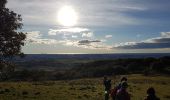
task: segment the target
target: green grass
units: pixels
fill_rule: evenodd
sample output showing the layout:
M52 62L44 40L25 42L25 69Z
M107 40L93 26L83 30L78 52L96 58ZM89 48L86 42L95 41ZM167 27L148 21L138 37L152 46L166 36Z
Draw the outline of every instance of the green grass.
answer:
M58 81L38 82L1 82L0 85L0 100L103 100L104 94L104 88L102 84L102 79L104 78L93 78L89 79L82 79L66 81ZM162 99L160 100L170 100L170 78L165 76L159 76L147 77L140 75L128 75L128 81L129 85L128 90L131 95L132 100L144 100L145 95L146 97L146 92L147 88L151 86L155 88L156 90L157 95ZM119 80L121 76L117 76L115 77L111 77L112 81L112 86L114 86Z

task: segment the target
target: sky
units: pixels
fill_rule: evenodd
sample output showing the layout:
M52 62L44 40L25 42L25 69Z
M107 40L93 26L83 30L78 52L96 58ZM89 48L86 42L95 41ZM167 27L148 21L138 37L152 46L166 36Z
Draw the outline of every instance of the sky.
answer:
M22 30L17 31L27 32L27 37L25 45L22 49L23 52L27 54L55 54L66 53L70 54L79 53L139 53L170 53L170 4L170 0L8 0L7 7L17 13L22 15L23 23L24 25ZM59 13L63 7L69 7L73 9L76 14L76 24L69 26L62 25L58 20ZM73 20L72 15L66 14Z

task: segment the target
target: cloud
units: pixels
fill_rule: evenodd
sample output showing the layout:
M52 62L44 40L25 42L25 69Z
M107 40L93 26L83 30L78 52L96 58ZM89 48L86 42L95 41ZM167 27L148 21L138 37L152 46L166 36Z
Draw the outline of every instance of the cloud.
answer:
M120 0L110 0L106 1L100 0L85 0L87 1L79 0L70 0L66 2L62 0L14 0L8 0L7 7L17 12L22 15L24 20L24 24L29 25L36 25L36 24L44 26L45 25L59 25L56 21L56 12L63 6L69 4L74 7L77 13L80 20L79 19L78 25L83 26L87 26L85 25L92 26L103 26L116 25L114 26L121 25L134 25L139 24L140 20L130 15L126 14L127 12L132 11L146 11L149 6L146 7L144 4L140 3L141 4L134 2L135 3L127 2L130 0L124 1ZM30 10L30 8L34 8L34 10ZM21 3L23 5L17 5ZM85 8L86 9L81 9L81 8Z
M77 35L73 35L70 37L74 38L78 38L78 36Z
M170 32L161 32L161 37L158 37L149 39L139 42L131 42L121 43L114 46L113 48L124 49L155 49L166 48L170 48Z
M78 39L85 38L90 38L94 37L94 34L90 29L86 28L74 27L76 28L66 28L62 29L64 28L60 29L49 29L48 34L50 36L55 36L53 35L61 36L65 39L73 38L71 39L76 38L80 38Z
M142 42L151 43L170 43L170 37L156 37L158 38L154 38L148 39Z
M99 43L93 43L89 44L83 45L78 45L78 47L80 47L90 49L100 49L107 50L111 50L111 46L105 44Z
M105 35L105 38L112 38L112 35Z
M81 40L77 42L76 46L78 47L90 49L100 49L107 50L111 50L112 46L110 46L106 44L105 44L100 40Z
M41 44L57 44L60 42L54 39L43 38L41 33L39 32L41 31L33 31L31 32L27 32L27 37L26 42L30 43Z
M27 32L27 39L28 41L32 41L32 42L36 39L42 38L41 37L40 31L30 31L32 32Z
M67 46L77 46L77 41L76 40L72 40L64 39L66 40L62 40L61 39L60 44Z
M170 48L170 43L152 43L138 42L140 43L136 43L131 45L122 45L116 46L113 48L124 49L155 49L166 48Z
M50 29L49 30L48 35L57 35L56 30Z
M73 40L68 38L62 39L58 39L46 38L39 32L41 31L33 31L31 32L26 32L28 33L27 36L27 41L28 43L41 44L51 45L52 44L58 44L66 46L71 46L80 48L93 49L103 49L108 50L106 49L111 49L111 46L104 44L102 40L86 40L88 39L81 40ZM76 35L72 35L72 38L76 38L77 39L78 36Z
M82 33L82 37L90 37L88 38L93 37L94 33L93 35L93 32L84 32L86 33Z
M141 34L137 34L136 37L139 38L141 37Z
M66 33L69 34L77 33L86 32L90 30L86 28L82 28L76 27L75 28L71 28L57 29L49 29L48 35L54 35L61 34L65 33L66 35Z
M106 44L105 44L100 40L81 40L77 42L76 46L79 47L89 49L98 49L111 50L112 46L110 46Z
M164 37L170 37L170 32L161 32L161 36Z
M81 40L77 43L79 43L79 45L86 45L91 43L100 42L102 41L99 40Z

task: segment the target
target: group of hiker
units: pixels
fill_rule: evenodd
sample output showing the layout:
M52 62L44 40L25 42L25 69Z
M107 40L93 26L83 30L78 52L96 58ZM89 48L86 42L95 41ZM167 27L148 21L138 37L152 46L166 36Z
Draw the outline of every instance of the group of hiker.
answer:
M122 77L119 83L112 89L111 82L111 81L109 78L108 80L106 76L104 76L103 84L105 88L105 100L109 100L109 96L110 98L111 96L112 100L131 100L130 95L127 91L128 86L127 79L126 77ZM147 89L147 97L143 100L161 100L155 95L155 91L153 87L151 87Z

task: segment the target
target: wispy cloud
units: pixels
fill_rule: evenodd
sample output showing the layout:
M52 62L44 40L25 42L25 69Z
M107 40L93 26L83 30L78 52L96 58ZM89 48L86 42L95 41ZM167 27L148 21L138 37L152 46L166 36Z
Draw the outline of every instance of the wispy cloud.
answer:
M73 35L70 37L74 38L78 38L78 36L77 35Z
M81 40L79 41L78 42L77 47L85 48L90 49L98 49L111 50L111 46L108 45L103 43L101 40Z
M170 37L170 32L161 32L161 36L164 37Z
M79 45L86 45L91 43L100 42L102 41L99 40L81 40L77 43L79 43Z
M90 43L92 44L84 45L78 45L78 46L83 48L92 49L105 50L111 50L111 47L113 47L106 44L100 43Z
M170 32L161 32L161 37L158 37L149 39L139 42L131 42L121 43L114 46L114 48L125 49L155 49L166 48L170 48Z
M29 24L50 25L58 25L56 19L56 14L57 12L62 6L67 5L69 4L73 6L77 12L79 16L79 20L78 24L81 26L87 26L85 25L92 26L99 26L120 25L133 25L140 24L141 21L136 18L132 16L130 16L125 12L134 11L143 11L147 10L149 6L146 6L142 4L128 2L129 0L126 1L122 0L110 0L106 1L100 0L88 0L84 1L80 0L70 0L66 2L67 1L59 0L28 0L30 1L24 0L8 0L8 4L7 6L14 10L23 15L24 23L31 25ZM30 10L30 8L34 8L34 10ZM17 5L21 3L23 5ZM81 9L81 8L85 8L86 9Z
M84 32L83 34L82 32L82 37L93 37L94 36L93 32Z
M59 44L65 46L69 46L82 48L91 49L111 49L111 46L110 46L106 44L104 44L102 40L77 40L78 37L76 35L72 35L72 38L76 38L76 40L69 39L67 38L63 39L59 39L45 38L43 36L40 32L41 31L33 31L31 32L26 32L28 33L27 36L27 41L28 43L41 44L51 45L52 44Z
M51 35L64 34L62 33L67 34L71 34L84 32L88 32L90 30L86 28L82 28L76 27L75 28L71 28L57 29L49 29L48 35Z
M26 42L29 43L42 44L57 44L60 42L54 39L44 38L43 38L41 33L39 32L41 31L33 31L31 32L27 32L27 37Z
M141 34L137 34L136 37L139 38L141 37Z
M27 32L27 42L37 44L44 44L48 45L55 44L59 44L65 46L69 46L82 48L91 49L102 49L106 50L117 49L157 49L166 48L170 48L170 32L161 32L161 37L152 38L150 39L144 40L140 42L127 42L118 44L114 46L113 46L106 44L101 40L86 40L88 39L80 40L71 40L69 39L59 40L47 38L43 38L42 33L41 35L40 31L34 31L30 32ZM77 38L77 36L73 36L73 38Z
M105 35L105 38L112 38L112 35Z
M27 32L27 38L28 40L32 40L36 38L40 38L41 36L40 31L30 31L32 32Z

